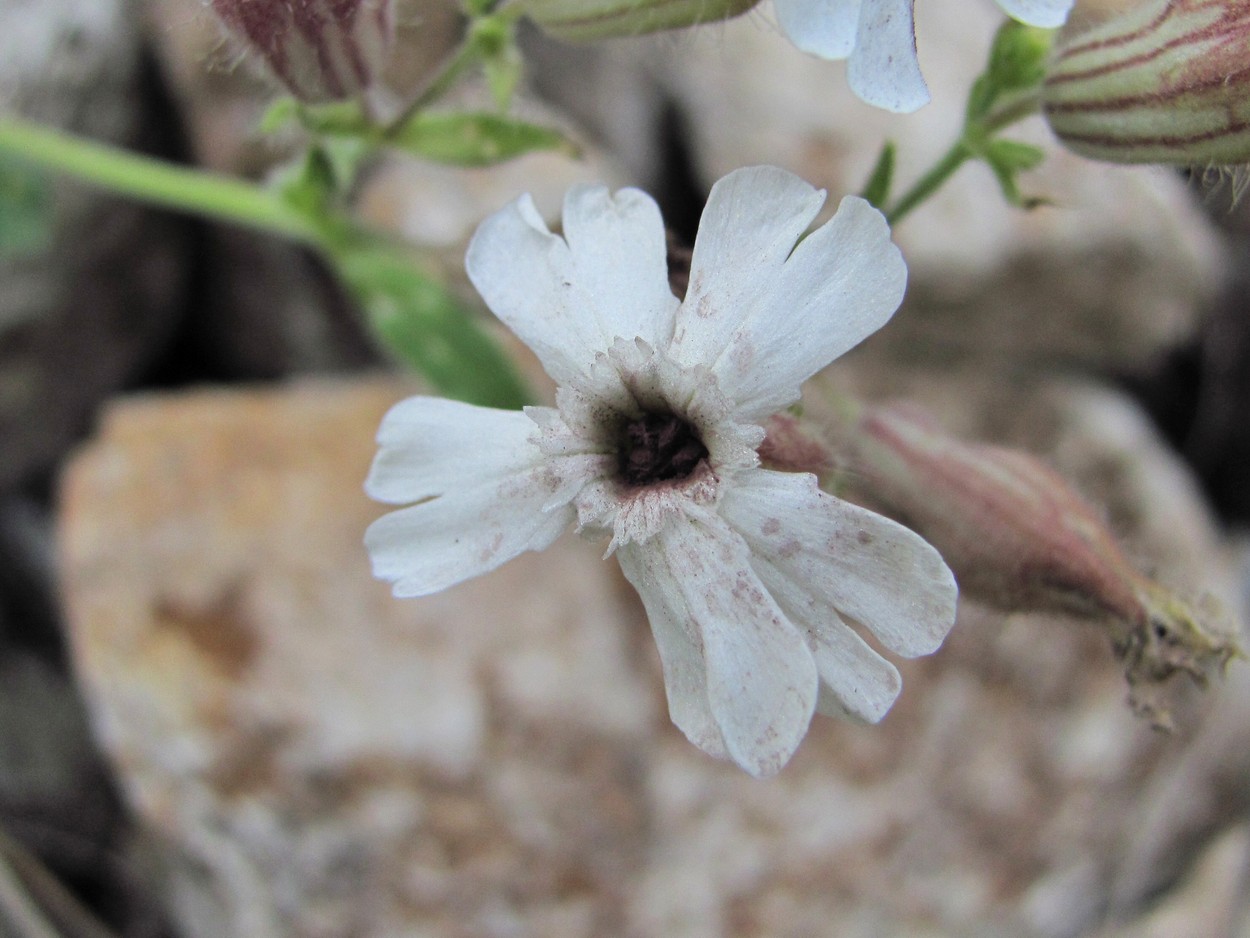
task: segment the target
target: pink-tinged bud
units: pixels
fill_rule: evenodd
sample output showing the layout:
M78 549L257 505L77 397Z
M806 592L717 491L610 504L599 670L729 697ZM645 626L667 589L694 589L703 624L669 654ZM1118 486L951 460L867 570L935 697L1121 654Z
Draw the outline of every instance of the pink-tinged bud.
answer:
M1108 630L1131 687L1130 703L1159 726L1168 725L1166 706L1158 696L1159 686L1176 673L1187 673L1201 684L1209 672L1240 653L1233 638L1207 629L1183 602L1135 570L1093 509L1058 474L1027 453L1000 447L965 443L945 435L927 416L902 406L868 408L846 416L821 440L808 424L785 414L773 420L760 456L777 468L822 472L835 463L857 497L913 529L938 549L955 574L962 595L1003 610L1063 613L1093 620Z
M1165 163L1185 165L1226 165L1250 162L1250 0L1151 0L1086 31L1059 39L1043 88L1043 110L1054 132L1069 149L1092 158L1121 163Z
M394 32L389 0L211 0L212 9L228 28L262 56L275 76L301 101L316 103L351 97L371 86L385 62Z

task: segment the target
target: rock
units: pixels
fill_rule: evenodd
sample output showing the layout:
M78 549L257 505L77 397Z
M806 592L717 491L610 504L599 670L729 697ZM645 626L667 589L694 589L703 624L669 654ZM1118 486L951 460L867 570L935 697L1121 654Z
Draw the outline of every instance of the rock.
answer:
M100 738L138 815L164 850L169 902L184 935L694 936L1081 935L1100 927L1132 930L1177 880L1223 885L1245 835L1177 872L1149 896L1111 907L1108 888L1134 861L1123 849L1158 811L1184 798L1164 785L1210 727L1248 725L1223 693L1194 699L1172 739L1153 733L1126 710L1120 672L1094 629L965 609L946 646L931 658L903 663L904 694L880 726L863 727L818 717L793 762L775 780L759 783L695 750L667 720L656 654L639 606L599 548L571 538L438 596L399 602L370 577L360 534L382 510L359 494L379 416L408 389L384 380L122 400L64 477L60 538L74 655ZM1201 525L1193 526L1195 568L1218 555ZM1186 903L1194 934L1212 933L1201 903Z

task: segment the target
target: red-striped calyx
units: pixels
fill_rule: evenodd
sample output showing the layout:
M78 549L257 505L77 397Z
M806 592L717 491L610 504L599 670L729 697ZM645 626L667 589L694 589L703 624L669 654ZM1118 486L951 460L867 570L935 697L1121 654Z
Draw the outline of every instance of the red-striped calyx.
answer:
M1250 162L1250 0L1150 0L1089 30L1059 39L1043 88L1043 110L1054 132L1069 149L1092 158L1123 163L1164 163L1186 165L1224 165Z
M210 0L214 13L235 34L263 56L272 73L301 101L316 103L352 97L373 84L389 52L393 29L390 0Z

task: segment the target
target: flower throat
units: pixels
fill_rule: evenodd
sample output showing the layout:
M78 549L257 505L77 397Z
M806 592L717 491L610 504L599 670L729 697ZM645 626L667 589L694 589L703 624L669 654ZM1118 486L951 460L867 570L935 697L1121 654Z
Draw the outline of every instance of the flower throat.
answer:
M647 413L626 423L623 429L620 448L620 473L625 483L635 486L644 486L688 477L709 453L693 426L681 418L668 413Z

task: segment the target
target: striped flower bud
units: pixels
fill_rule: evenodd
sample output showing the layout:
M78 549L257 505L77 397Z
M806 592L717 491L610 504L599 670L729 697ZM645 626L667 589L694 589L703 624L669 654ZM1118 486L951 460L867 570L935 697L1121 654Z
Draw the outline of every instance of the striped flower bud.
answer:
M271 71L301 101L316 103L351 97L370 86L384 63L391 43L393 27L389 0L211 0L211 8L225 25L264 58Z
M732 18L755 6L760 0L523 0L522 6L526 14L543 29L560 39L578 42L637 35Z
M1043 108L1053 130L1067 147L1087 157L1121 163L1165 163L1185 165L1224 165L1250 162L1250 0L1150 0L1085 32L1059 39L1044 85Z
M786 413L770 419L760 456L770 468L812 472L845 482L851 495L910 527L937 548L954 573L962 596L1008 612L1040 612L1070 615L1096 623L1106 632L1124 669L1133 708L1162 728L1169 724L1167 683L1177 674L1186 674L1200 684L1241 652L1230 632L1209 624L1177 596L1135 570L1095 510L1056 473L1027 453L996 446L963 442L944 433L926 414L906 405L847 408L816 425Z

